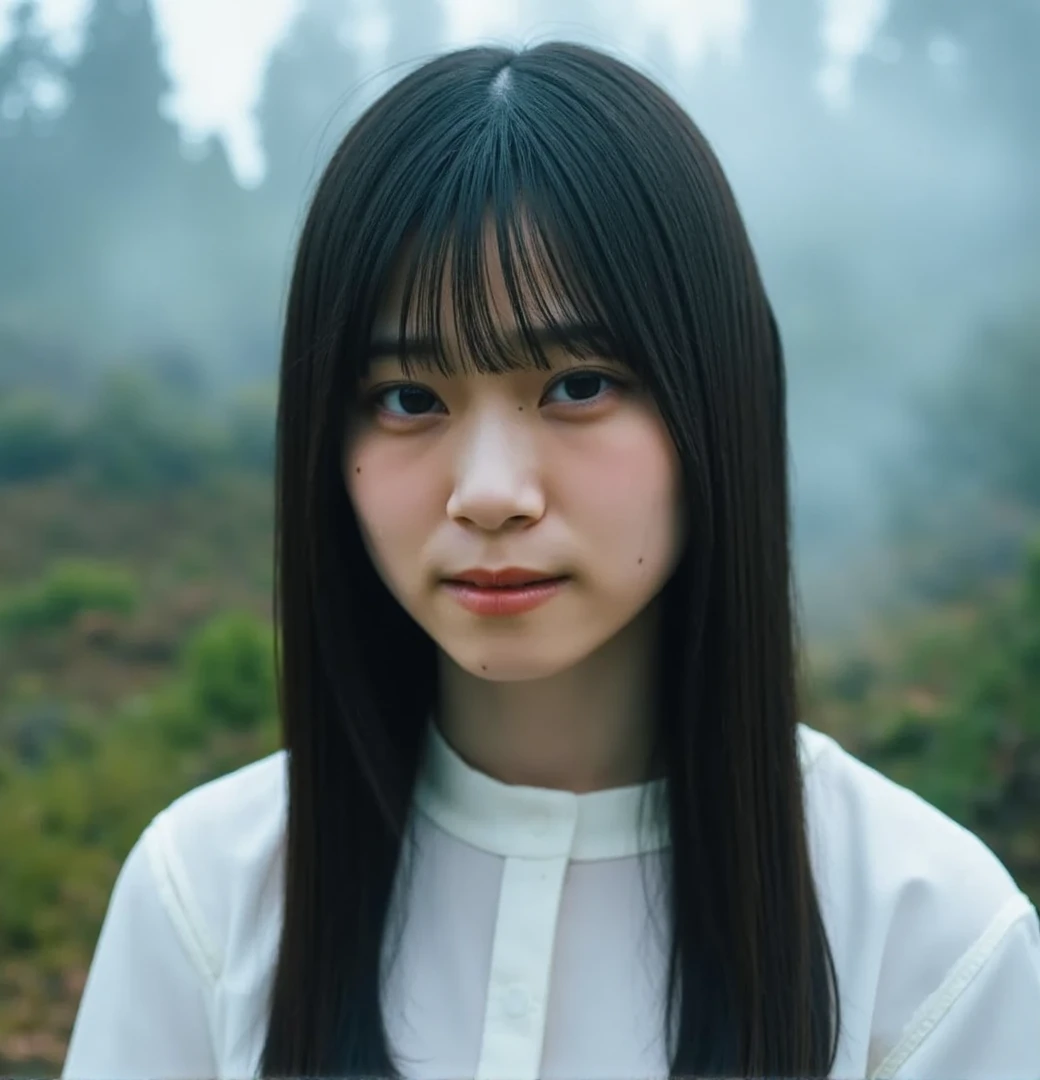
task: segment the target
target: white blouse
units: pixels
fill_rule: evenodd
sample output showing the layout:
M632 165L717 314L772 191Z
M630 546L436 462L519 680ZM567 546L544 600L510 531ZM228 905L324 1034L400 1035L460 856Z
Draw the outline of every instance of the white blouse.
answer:
M647 906L643 874L659 870L667 839L662 828L645 835L637 827L641 786L580 795L502 784L468 767L431 726L430 749L415 799L416 861L406 902L403 947L383 996L394 1055L406 1077L503 1080L666 1076L662 1009L667 943ZM800 735L814 873L837 970L843 1023L833 1077L904 1077L916 1080L1040 1080L1040 925L1035 909L987 847L936 809L855 759L829 737L803 726ZM282 840L286 817L286 757L279 752L187 793L154 819L126 860L112 894L62 1071L67 1080L250 1078L257 1074L281 917Z

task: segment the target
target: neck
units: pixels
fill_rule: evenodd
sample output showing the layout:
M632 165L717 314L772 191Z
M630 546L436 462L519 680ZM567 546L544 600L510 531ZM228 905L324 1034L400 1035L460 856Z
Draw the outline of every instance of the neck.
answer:
M504 783L563 790L581 793L642 783L648 779L654 726L658 610L654 603L611 640L576 666L545 678L514 682L497 682L473 676L441 653L437 722L444 737L470 766Z

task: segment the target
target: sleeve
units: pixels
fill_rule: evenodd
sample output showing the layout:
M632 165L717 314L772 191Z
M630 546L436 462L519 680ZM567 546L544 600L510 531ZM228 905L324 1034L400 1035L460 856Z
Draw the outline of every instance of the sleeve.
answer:
M156 872L162 858L154 822L133 847L117 877L81 998L62 1073L62 1080L139 1080L161 1077L165 1080L201 1080L218 1076L211 1029L213 981L189 952L175 922L164 875Z
M973 947L964 955L941 986L922 1005L908 1025L902 1039L881 1064L874 1077L901 1080L1040 1080L1040 922L1035 908L1021 894L1005 907Z

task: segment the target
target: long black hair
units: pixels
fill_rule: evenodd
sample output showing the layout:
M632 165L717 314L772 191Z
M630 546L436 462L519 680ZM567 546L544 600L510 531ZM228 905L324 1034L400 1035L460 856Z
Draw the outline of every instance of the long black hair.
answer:
M628 364L653 394L678 451L686 503L688 543L662 597L664 626L654 718L671 838L665 897L672 942L667 1016L674 1074L825 1075L834 1063L839 1026L836 976L810 865L798 751L798 654L790 553L785 378L780 338L735 199L706 139L671 97L627 64L582 46L552 43L521 51L477 47L440 56L405 77L362 115L336 151L316 189L299 243L284 330L277 440L276 607L280 692L289 777L283 924L260 1068L263 1076L393 1075L396 1071L381 1011L381 957L426 727L437 693L435 645L391 597L366 553L342 475L343 448L376 312L402 265L408 282L400 329L414 314L437 340L442 283L447 277L470 364L483 371L503 371L519 360L500 345L486 293L485 230L492 226L518 325L575 323L604 330L610 352ZM529 353L545 365L532 334Z

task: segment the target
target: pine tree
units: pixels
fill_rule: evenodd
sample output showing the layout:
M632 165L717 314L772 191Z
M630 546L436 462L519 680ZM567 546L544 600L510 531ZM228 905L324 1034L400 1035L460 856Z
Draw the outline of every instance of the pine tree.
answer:
M743 174L756 184L766 170L774 177L800 171L802 155L817 153L830 142L830 121L816 81L824 58L821 24L822 8L820 0L752 0L738 64L724 64L713 58L691 77L693 115L709 134L718 133L718 149L739 190ZM796 182L803 185L806 179L799 173Z
M0 137L16 135L27 124L44 126L52 110L45 107L38 92L41 82L55 83L61 76L61 68L46 36L40 29L38 15L38 0L19 0L11 13L12 31L10 41L0 55Z
M358 54L347 44L341 31L346 9L343 0L310 0L299 14L287 36L270 60L258 114L266 163L263 191L268 201L290 216L297 216L303 201L337 140L357 113L357 93L361 72Z
M21 0L12 12L13 32L7 47L0 54L0 234L3 238L0 259L0 324L4 321L4 308L17 305L17 294L24 295L34 276L46 270L48 255L46 235L51 225L50 211L55 143L50 136L55 114L42 97L42 90L62 87L62 68L38 22L38 0Z
M63 124L62 135L83 159L82 164L94 163L102 172L111 172L114 166L138 174L172 170L179 158L179 134L174 124L161 113L172 86L160 63L157 35L151 8L147 0L94 0L83 52L69 72L71 98Z
M1004 0L999 4L982 4L969 0L893 0L879 35L883 48L875 49L862 60L856 74L857 94L914 118L924 141L955 148L965 155L966 163L982 154L1002 161L1008 180L1004 206L1009 224L1006 236L994 237L993 258L1003 260L1013 250L1024 275L1040 281L1040 266L1035 255L1040 239L1040 207L1035 196L1040 187L1040 129L1036 117L1036 102L1040 100L1040 5L1034 0ZM1008 270L1009 280L1019 276L1019 271Z
M1036 59L1040 51L1040 6L1033 0L1005 0L999 5L978 4L972 0L893 0L879 36L892 55L867 55L858 77L863 87L888 95L893 102L900 95L927 96L932 107L948 109L951 123L980 122L1000 128L1031 153L1040 152L1040 130L1036 122L1035 102L1040 99L1040 71Z

